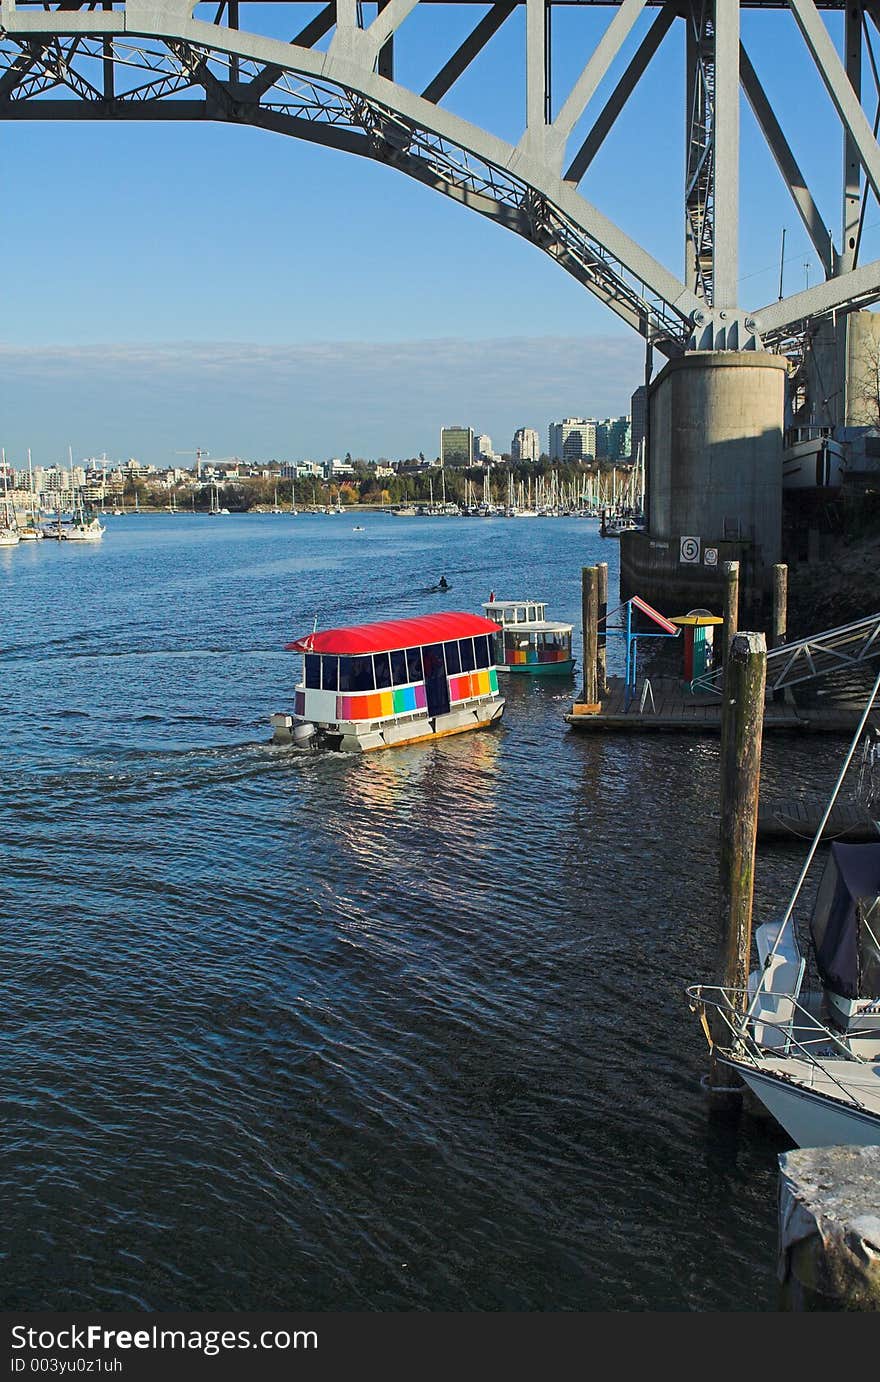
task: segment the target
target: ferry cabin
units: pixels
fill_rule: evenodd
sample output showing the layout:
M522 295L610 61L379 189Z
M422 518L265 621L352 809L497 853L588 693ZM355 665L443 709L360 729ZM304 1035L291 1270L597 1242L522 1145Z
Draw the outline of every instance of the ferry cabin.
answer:
M494 637L494 657L500 671L562 676L573 673L575 663L572 654L572 625L547 620L545 602L527 601L492 601L484 603L483 608L488 618L499 627Z
M364 751L488 727L500 720L505 703L498 690L492 639L498 627L490 620L465 612L445 612L426 616L313 632L286 646L303 654L303 679L295 688L294 713L271 716L275 742L352 751Z

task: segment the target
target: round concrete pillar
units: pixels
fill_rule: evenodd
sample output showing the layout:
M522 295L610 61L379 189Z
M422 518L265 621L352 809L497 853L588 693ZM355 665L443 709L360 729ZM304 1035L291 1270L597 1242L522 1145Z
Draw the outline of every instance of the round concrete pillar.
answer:
M781 560L782 454L786 358L762 352L692 352L668 363L649 387L647 494L648 532L628 537L622 548L622 594L639 593L677 614L699 604L714 609L711 597L719 591L721 561L732 558L741 562L746 606L759 601L771 590L773 566Z

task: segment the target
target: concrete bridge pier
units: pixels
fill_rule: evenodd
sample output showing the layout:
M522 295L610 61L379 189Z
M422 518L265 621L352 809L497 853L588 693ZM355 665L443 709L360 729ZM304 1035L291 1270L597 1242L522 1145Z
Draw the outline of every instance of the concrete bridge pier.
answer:
M621 600L639 594L669 616L703 606L717 613L723 600L722 563L731 559L740 563L742 617L759 628L772 600L773 568L781 559L783 426L787 364L785 357L758 351L693 351L667 363L648 389L647 531L643 533L627 532L621 535Z

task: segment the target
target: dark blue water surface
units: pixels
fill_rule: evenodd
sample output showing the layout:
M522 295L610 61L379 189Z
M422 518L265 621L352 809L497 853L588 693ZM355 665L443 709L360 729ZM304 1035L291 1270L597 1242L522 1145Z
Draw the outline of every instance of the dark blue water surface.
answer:
M711 976L717 908L717 742L683 737L580 737L563 723L574 684L505 679L508 703L500 729L364 756L306 754L270 744L269 714L290 708L299 661L282 645L314 627L451 608L477 610L488 596L546 598L551 615L579 624L581 566L607 559L616 596L618 549L587 520L436 520L339 516L128 517L111 519L98 547L43 542L0 553L2 772L2 1304L8 1309L680 1310L774 1308L776 1156L789 1145L782 1134L745 1119L738 1128L709 1121L698 1084L707 1056L684 986ZM765 746L765 777L784 783L809 767L811 785L833 781L839 750L791 742ZM800 869L804 845L760 856L757 911L775 910ZM418 593L444 573L453 589L445 596Z

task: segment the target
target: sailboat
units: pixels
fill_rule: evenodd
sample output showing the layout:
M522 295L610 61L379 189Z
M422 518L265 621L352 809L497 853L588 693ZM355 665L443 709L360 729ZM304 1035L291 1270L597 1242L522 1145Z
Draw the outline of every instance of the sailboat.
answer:
M63 536L67 541L88 542L100 541L104 535L105 529L101 524L98 516L91 512L86 513L82 504L81 496L77 490L75 501L74 519L64 529Z
M716 1061L735 1072L800 1147L880 1144L880 843L832 844L810 916L810 945L822 988L805 991L806 956L801 953L793 923L795 905L880 687L879 674L790 900L781 919L768 921L755 930L759 967L750 974L747 992L700 985L688 989L692 1010L698 1011ZM725 1034L714 1042L706 1011L714 1014L715 1032Z
M20 536L16 521L8 499L8 490L6 468L5 448L2 453L3 477L3 502L4 510L3 519L0 523L0 547L11 547L19 544Z
M25 525L18 527L20 541L35 541L42 540L44 535L38 521L34 488L31 452L28 448L28 464L30 507L29 521Z
M11 547L19 544L20 536L14 510L10 504L8 497L8 487L6 467L5 447L0 452L3 470L3 517L0 523L0 547Z
M274 505L270 511L273 514L283 514L283 509L279 506L277 484L274 490Z
M225 507L221 507L219 503L219 490L216 481L212 481L209 515L214 516L225 514L229 514L229 509Z

